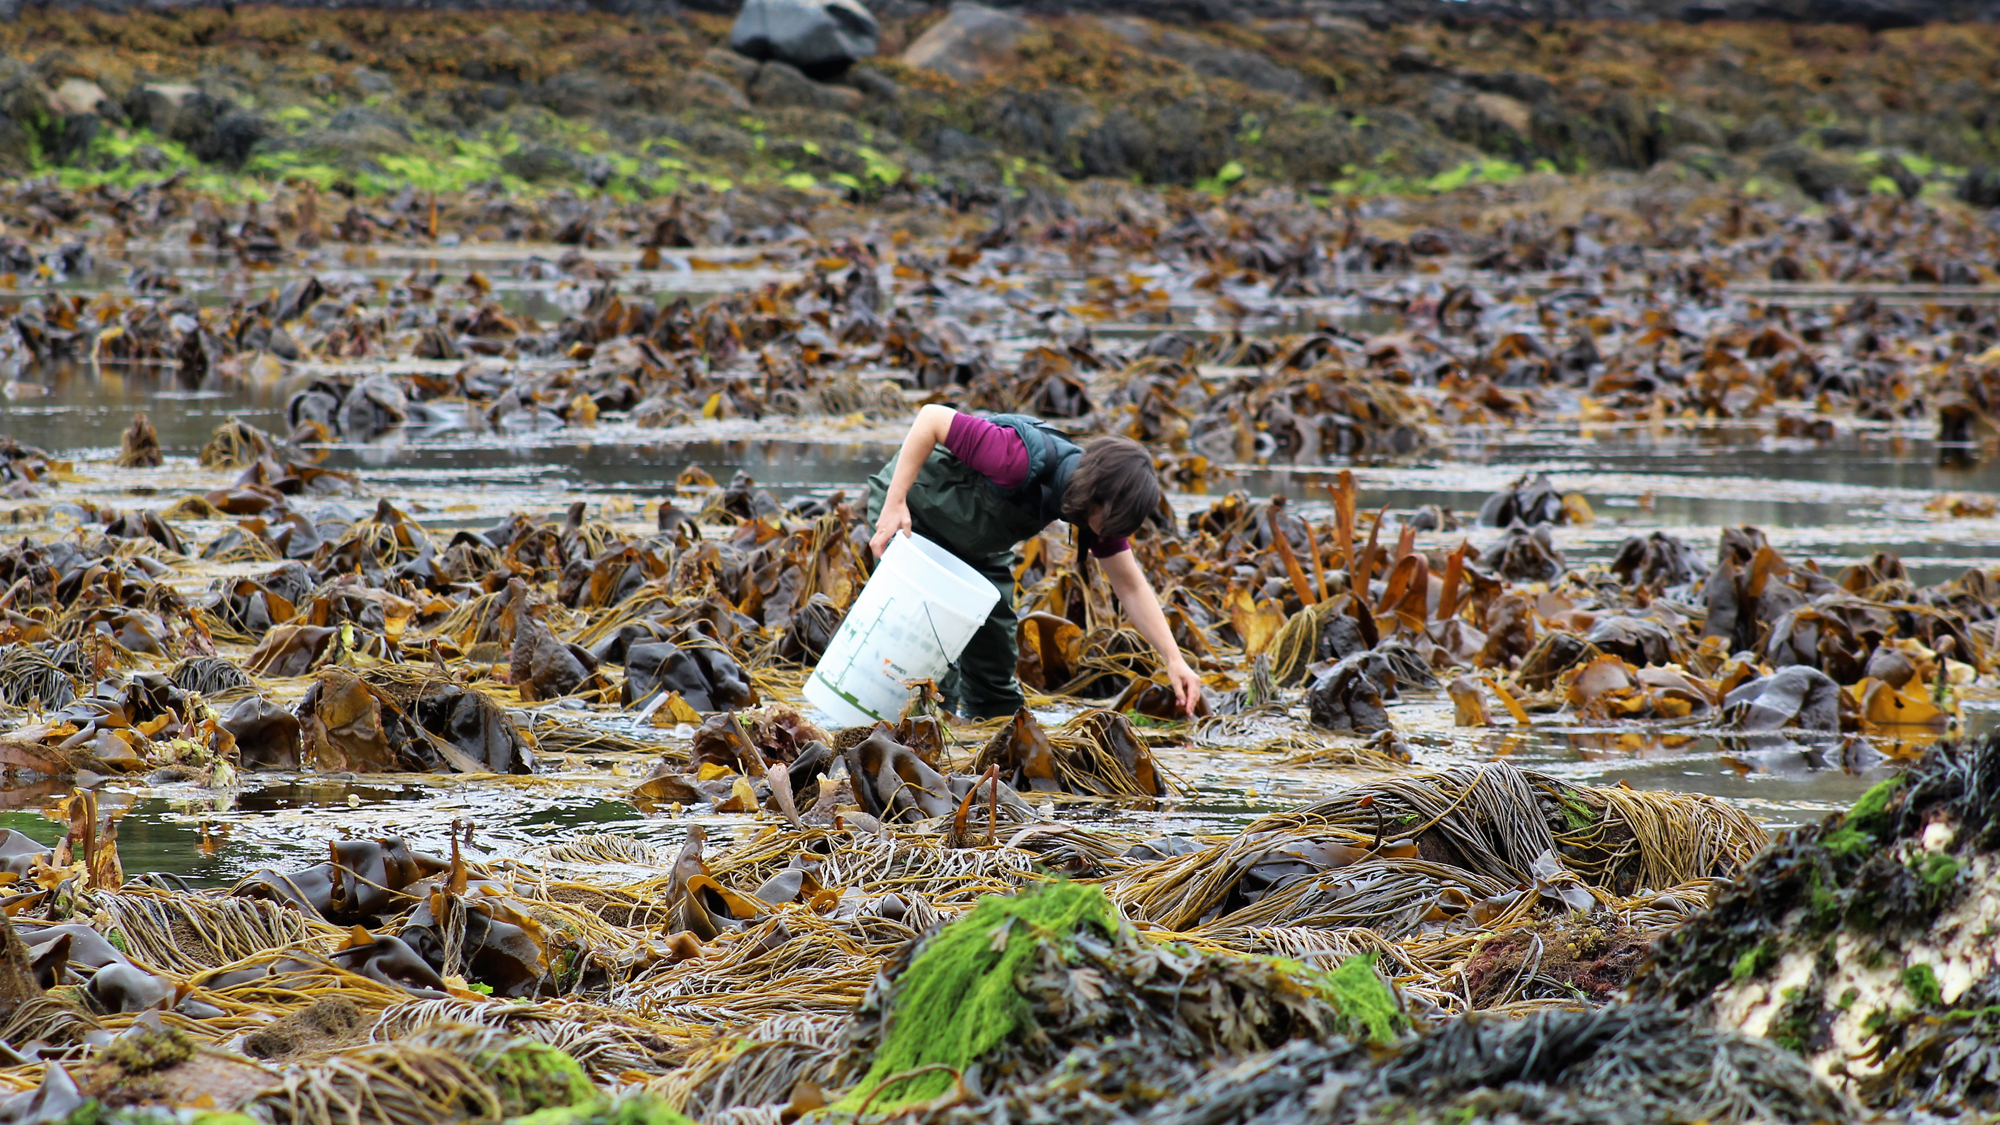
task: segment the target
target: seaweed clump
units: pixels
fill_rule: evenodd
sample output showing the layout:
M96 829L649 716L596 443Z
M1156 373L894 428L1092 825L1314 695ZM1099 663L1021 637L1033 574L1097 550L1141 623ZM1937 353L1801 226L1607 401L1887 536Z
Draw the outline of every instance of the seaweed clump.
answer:
M1504 1001L1519 988L1523 997L1607 1002L1625 987L1649 946L1648 938L1606 911L1597 917L1545 918L1533 925L1501 931L1482 941L1464 970L1465 986L1475 1006L1483 1007Z
M1021 1118L1026 1106L1074 1096L1079 1088L1130 1113L1194 1081L1212 1065L1296 1040L1345 1044L1394 1041L1410 1025L1395 994L1374 971L1372 957L1351 958L1329 973L1279 959L1203 953L1186 947L1149 942L1121 921L1105 894L1093 887L1060 883L1012 897L987 897L968 914L909 947L886 967L848 1029L846 1072L864 1071L836 1110L886 1112L931 1104L974 1118Z
M1635 983L1635 995L1710 1012L1718 1024L1760 1036L1798 1053L1872 1109L1920 1103L1949 1114L2000 1112L2000 1019L2000 968L1991 955L1987 937L2000 913L2000 820L2000 735L1938 745L1907 771L1870 789L1847 812L1790 832L1757 858L1739 879L1719 890L1709 909L1660 941Z
M1404 1043L1393 1057L1374 1065L1358 1052L1298 1044L1216 1071L1145 1118L1150 1125L1227 1125L1254 1120L1264 1125L1423 1121L1560 1123L1837 1122L1853 1119L1851 1109L1798 1058L1773 1045L1705 1025L1699 1018L1653 1005L1622 1004L1592 1011L1543 1011L1519 1021L1474 1014L1453 1020L1435 1033Z

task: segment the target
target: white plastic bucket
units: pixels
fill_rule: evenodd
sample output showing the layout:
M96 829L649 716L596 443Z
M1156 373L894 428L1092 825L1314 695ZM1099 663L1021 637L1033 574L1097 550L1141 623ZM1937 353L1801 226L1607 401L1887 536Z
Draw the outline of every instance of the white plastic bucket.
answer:
M853 604L804 688L806 698L841 724L853 726L896 720L913 695L911 682L941 677L986 619L1000 595L994 584L937 544L914 534L897 534Z

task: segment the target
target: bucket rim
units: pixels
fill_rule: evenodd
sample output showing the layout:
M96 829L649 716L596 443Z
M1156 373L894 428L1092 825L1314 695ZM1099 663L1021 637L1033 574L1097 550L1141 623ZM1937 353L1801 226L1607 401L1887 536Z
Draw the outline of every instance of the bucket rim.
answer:
M922 535L909 532L894 537L882 561L888 562L890 556L904 546L902 540L907 539L909 548L926 561L934 565L962 587L971 604L980 606L977 613L968 613L949 599L935 598L941 605L971 620L982 620L998 601L1001 593L993 583L947 549Z

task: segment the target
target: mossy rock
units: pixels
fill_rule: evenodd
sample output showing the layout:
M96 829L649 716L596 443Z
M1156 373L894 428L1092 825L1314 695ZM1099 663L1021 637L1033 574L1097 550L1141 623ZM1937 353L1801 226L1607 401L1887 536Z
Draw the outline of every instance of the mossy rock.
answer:
M657 1095L639 1093L611 1102L595 1101L564 1107L550 1108L510 1119L507 1125L692 1125L689 1119L673 1109Z
M140 1075L171 1068L193 1057L197 1048L186 1035L170 1026L155 1030L138 1025L131 1031L114 1039L105 1049L105 1057L129 1075Z
M573 1057L561 1050L541 1043L521 1042L507 1048L482 1065L482 1069L500 1096L503 1116L514 1117L539 1111L585 1106L596 1103L597 1095L587 1075Z

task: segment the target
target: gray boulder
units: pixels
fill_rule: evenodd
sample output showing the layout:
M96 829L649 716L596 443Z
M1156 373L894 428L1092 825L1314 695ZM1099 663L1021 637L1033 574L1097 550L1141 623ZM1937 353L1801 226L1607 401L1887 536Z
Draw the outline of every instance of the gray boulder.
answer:
M758 105L772 108L793 107L842 112L852 112L860 108L863 98L859 91L843 87L829 86L814 82L798 69L780 61L768 61L761 65L747 87L748 96Z
M236 109L219 117L212 130L191 146L191 152L198 158L208 162L219 163L233 169L239 169L250 156L253 149L270 131L268 124L260 115Z
M97 115L117 109L99 85L87 79L69 76L51 89L48 100L51 111L64 116L88 114Z
M930 28L904 51L901 61L915 67L930 70L964 84L978 83L1017 61L1018 42L1031 30L1031 25L1020 17L975 3L962 1L954 4L947 18Z
M151 83L135 86L127 97L125 108L132 123L184 144L193 143L212 129L216 120L234 107L226 100L212 96L191 85L175 83Z
M746 0L733 26L728 44L731 50L754 60L783 62L812 77L822 79L840 76L856 61L875 54L879 43L879 28L874 16L857 0Z
M1760 162L1761 168L1769 172L1790 177L1804 194L1819 202L1829 202L1842 195L1853 198L1866 196L1871 175L1868 170L1857 164L1839 161L1800 145L1793 144L1779 147L1765 154Z
M271 132L266 122L259 115L241 110L232 102L187 84L153 83L135 86L127 97L124 108L131 122L188 146L191 153L201 160L239 167L259 141Z
M44 87L17 69L17 73L0 76L0 169L11 174L28 171L38 152L46 155L53 147L49 126L53 117Z
M101 127L100 113L123 116L120 108L106 97L101 87L86 79L71 77L52 87L47 96L49 126L42 140L48 155L57 164L68 165L83 154Z

